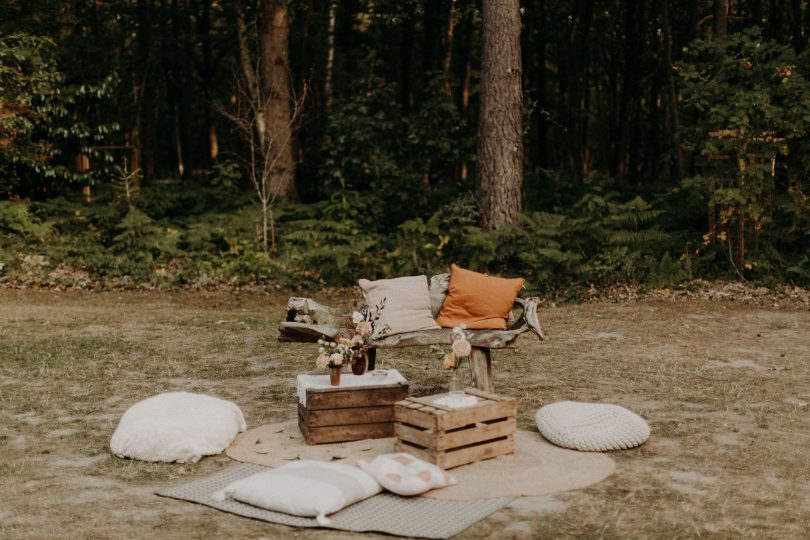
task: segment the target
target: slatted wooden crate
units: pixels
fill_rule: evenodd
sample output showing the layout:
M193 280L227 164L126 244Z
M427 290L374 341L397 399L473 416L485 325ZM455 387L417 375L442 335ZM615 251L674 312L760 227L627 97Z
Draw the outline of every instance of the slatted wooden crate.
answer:
M394 383L373 386L353 387L306 388L306 405L298 403L298 421L299 427L308 444L316 444L390 437L394 436L394 419L393 404L408 396L408 383Z
M410 453L446 469L515 452L516 400L471 388L467 388L465 392L478 398L478 404L467 408L453 409L433 403L446 394L418 398L411 397L397 403L394 408L395 424L396 450Z

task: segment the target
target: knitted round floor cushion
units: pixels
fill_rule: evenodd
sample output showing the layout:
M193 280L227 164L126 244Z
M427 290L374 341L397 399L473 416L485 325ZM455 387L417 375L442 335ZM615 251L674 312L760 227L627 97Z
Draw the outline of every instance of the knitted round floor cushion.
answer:
M547 440L559 446L584 451L602 451L633 448L642 444L649 438L650 428L646 421L638 415L620 406L609 404L587 403L567 401L553 403L540 408L536 414L536 423L539 431Z

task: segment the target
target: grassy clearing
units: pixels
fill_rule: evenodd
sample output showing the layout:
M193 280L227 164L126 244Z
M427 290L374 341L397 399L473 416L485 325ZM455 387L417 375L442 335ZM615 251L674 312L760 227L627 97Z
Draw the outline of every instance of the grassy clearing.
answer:
M534 411L543 404L563 399L616 402L639 412L653 424L653 438L641 448L611 454L619 466L612 478L585 490L520 500L466 531L465 538L580 537L588 538L799 537L810 528L810 465L805 456L810 440L807 419L810 408L810 311L766 309L723 303L678 300L619 304L594 304L542 310L541 316L552 340L546 343L523 337L518 350L495 352L497 390L519 398L519 426L532 428ZM215 471L230 464L227 457L213 457L191 465L152 464L115 459L108 454L107 444L121 414L134 402L159 392L179 389L210 393L239 403L250 426L291 418L295 415L294 374L312 368L313 346L277 343L276 326L286 298L276 295L216 293L94 293L21 292L0 290L0 452L0 538L180 538L297 536L301 538L354 537L358 535L291 529L235 517L202 507L151 495L157 487ZM407 374L415 393L429 394L447 384L435 355L425 348L381 353L381 361ZM348 298L320 298L337 305Z

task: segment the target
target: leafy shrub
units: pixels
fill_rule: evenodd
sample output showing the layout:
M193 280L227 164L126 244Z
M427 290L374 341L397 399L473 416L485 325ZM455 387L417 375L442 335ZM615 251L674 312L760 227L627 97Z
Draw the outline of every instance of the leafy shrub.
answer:
M58 188L64 181L91 184L100 179L103 170L88 172L75 172L73 160L76 153L90 154L88 147L119 129L116 123L100 124L90 121L93 105L110 97L117 83L116 75L111 75L94 84L68 85L58 63L56 43L47 38L18 32L0 37L0 101L3 111L0 115L0 139L3 143L0 155L0 194L19 195L41 193L54 185Z
M150 217L133 206L130 206L124 218L117 226L119 233L113 238L112 249L118 253L133 255L137 258L149 262L155 257L166 255L172 255L176 253L176 247L179 237L179 231L171 228L158 226Z
M697 174L683 182L683 187L691 199L704 201L706 216L702 224L705 233L700 253L713 267L720 263L740 277L758 277L775 272L785 265L800 271L806 251L800 247L802 236L806 238L807 224L795 220L795 198L784 195L810 190L806 174L809 165L807 127L810 116L810 87L808 83L808 53L798 57L791 47L764 38L758 28L731 34L726 40L699 40L691 44L684 62L677 67L684 106L697 112L694 124L686 128L682 136L687 149L694 151Z
M50 226L46 223L39 222L30 212L30 203L23 201L0 201L0 231L37 239L42 241L50 232Z

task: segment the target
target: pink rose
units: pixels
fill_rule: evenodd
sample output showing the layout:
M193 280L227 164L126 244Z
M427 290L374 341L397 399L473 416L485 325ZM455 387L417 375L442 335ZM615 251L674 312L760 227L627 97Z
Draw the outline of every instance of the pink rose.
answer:
M316 367L319 369L325 369L328 365L329 360L329 356L325 354L321 354L317 357L316 362Z
M471 346L469 342L465 339L459 339L454 341L452 345L452 351L455 356L460 358L469 356L471 352Z

